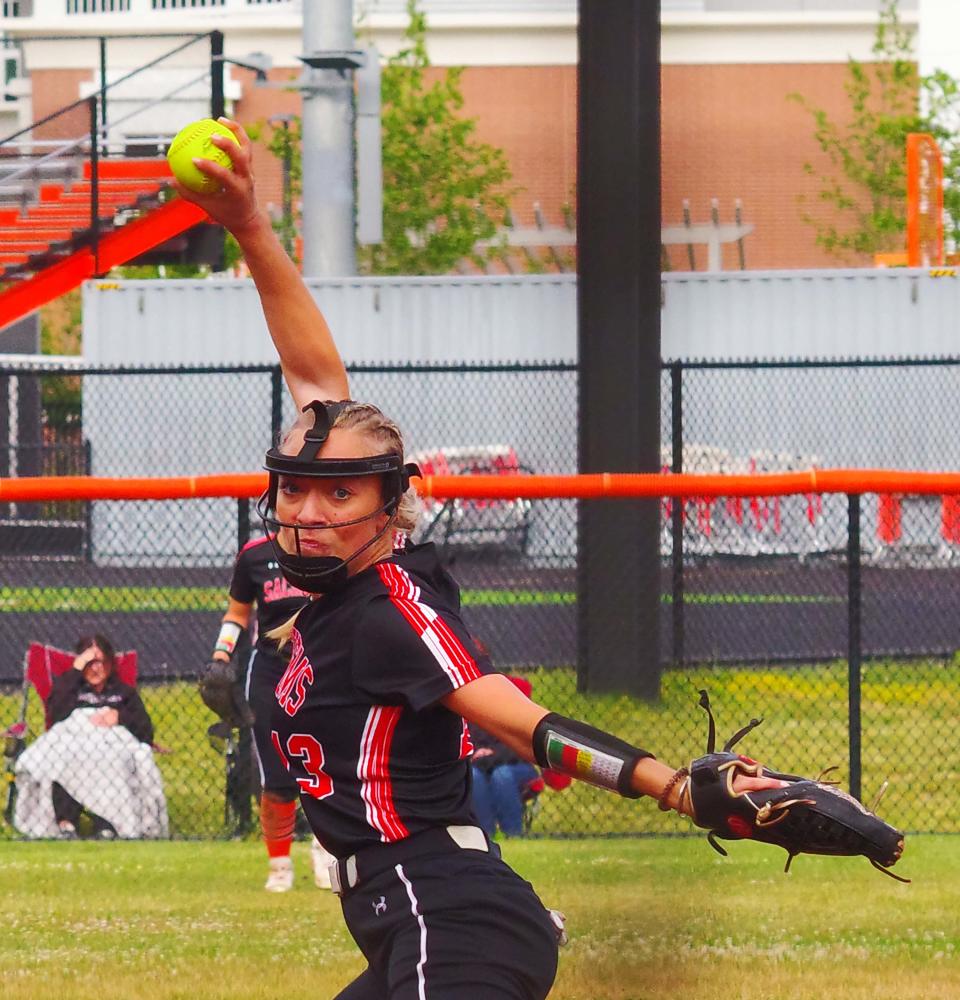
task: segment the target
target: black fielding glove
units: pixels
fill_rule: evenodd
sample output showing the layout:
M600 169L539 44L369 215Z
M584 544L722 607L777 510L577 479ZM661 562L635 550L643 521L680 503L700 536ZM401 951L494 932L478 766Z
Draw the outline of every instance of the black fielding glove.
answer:
M211 660L202 669L199 681L199 689L202 700L210 709L232 728L240 728L252 725L254 720L253 714L240 689L235 665L229 661Z
M700 704L710 714L710 735L707 754L694 760L690 767L689 789L695 824L709 831L708 840L721 855L727 853L716 840L751 839L781 847L789 854L785 870L789 870L793 857L801 853L841 856L863 855L877 868L899 881L906 881L888 870L902 855L904 835L833 784L774 771L747 757L730 752L732 746L761 721L754 720L728 740L722 751L714 752L715 727L706 692L701 692ZM778 779L787 783L784 787L736 793L732 784L738 774Z

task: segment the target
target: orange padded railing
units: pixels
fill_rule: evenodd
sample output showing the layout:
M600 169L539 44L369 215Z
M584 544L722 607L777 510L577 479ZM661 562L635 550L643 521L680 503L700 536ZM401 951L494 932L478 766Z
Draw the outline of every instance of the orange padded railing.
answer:
M487 475L425 476L412 481L422 496L439 499L461 498L486 499L691 497L704 496L738 497L819 494L960 495L960 474L860 469L812 469L798 472L734 476L714 475L632 474L607 473L579 475ZM210 497L255 497L264 491L267 480L263 473L156 478L52 477L0 478L0 502L88 500L165 500Z

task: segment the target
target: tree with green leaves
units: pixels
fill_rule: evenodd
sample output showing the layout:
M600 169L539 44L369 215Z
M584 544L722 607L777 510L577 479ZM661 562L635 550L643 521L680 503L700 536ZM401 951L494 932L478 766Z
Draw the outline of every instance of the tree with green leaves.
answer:
M463 68L447 68L442 76L428 83L427 22L416 0L407 0L408 21L401 50L387 60L382 73L383 242L359 248L358 261L362 271L377 274L446 274L465 258L480 266L504 253L496 236L509 216L509 200L516 192L504 151L477 139L477 120L460 114L464 101L461 85ZM247 133L290 166L290 197L296 205L302 193L301 119L294 115L285 127L268 128L267 120L247 125ZM292 247L297 220L283 217L274 220L274 227L288 248ZM229 269L240 259L235 241L227 235L224 261ZM123 276L146 277L157 275L156 268L132 269L124 268ZM205 273L210 269L194 268L182 277Z
M405 46L387 61L382 77L383 168L384 188L384 238L381 244L360 248L360 260L369 272L385 274L425 274L449 272L463 258L471 258L479 265L500 253L497 247L477 250L477 242L494 240L507 215L511 175L504 151L476 139L476 119L462 116L461 68L448 68L442 77L428 84L426 71L430 65L426 45L426 20L415 0L407 0L408 25L404 33Z
M262 120L247 126L246 130L252 141L265 143L267 149L284 164L284 168L289 171L285 181L284 199L289 201L289 211L285 205L282 214L273 218L272 226L292 259L296 259L295 247L298 230L295 208L302 194L301 117L290 114L282 125L276 125ZM238 264L242 256L238 245L231 233L225 233L224 266L228 271ZM269 138L265 139L268 123L271 128Z
M795 92L789 97L810 112L814 122L814 136L831 167L819 172L809 161L803 169L823 184L817 200L832 210L827 218L810 210L808 200L801 196L804 220L816 227L816 242L828 252L842 258L903 250L906 221L906 136L912 132L928 132L939 142L944 161L945 195L945 236L954 246L960 233L960 147L951 124L959 107L957 82L942 70L921 78L912 50L912 35L899 18L898 0L886 0L881 9L872 48L875 61L868 64L850 58L845 88L851 115L845 125L832 120L826 111Z
M476 119L460 115L464 102L461 88L462 68L448 68L440 79L428 83L426 71L430 66L426 45L427 23L415 0L407 0L408 23L404 32L405 46L387 61L382 73L383 242L359 248L358 261L364 272L380 274L445 274L467 257L479 266L503 253L495 238L507 217L511 175L504 151L476 139ZM291 190L295 203L302 193L301 122L297 117L285 128L273 129L266 148L291 164ZM263 140L265 122L247 129L253 139ZM283 238L285 223L282 219L274 223ZM493 242L489 247L477 247L479 242ZM228 263L232 255L228 242Z

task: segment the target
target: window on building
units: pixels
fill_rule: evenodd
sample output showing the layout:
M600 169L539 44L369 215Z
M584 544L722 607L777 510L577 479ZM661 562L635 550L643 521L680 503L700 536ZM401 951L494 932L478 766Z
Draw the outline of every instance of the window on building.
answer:
M152 8L155 10L167 10L200 9L224 6L225 0L152 0Z
M98 14L130 11L130 0L67 0L66 7L66 15Z
M30 17L33 15L33 0L2 0L2 5L0 5L0 14L5 18Z

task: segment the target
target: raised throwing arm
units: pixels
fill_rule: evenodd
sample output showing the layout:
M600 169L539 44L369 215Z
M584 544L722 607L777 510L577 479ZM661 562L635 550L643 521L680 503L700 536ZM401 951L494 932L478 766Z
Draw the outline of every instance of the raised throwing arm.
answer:
M173 181L180 196L195 203L233 234L241 248L258 292L269 331L278 352L286 383L299 410L315 399L348 399L349 391L346 370L323 314L273 230L268 216L257 200L252 166L251 141L241 126L233 120L221 117L220 122L235 134L240 144L239 148L228 138L215 135L210 140L229 155L234 163L232 171L206 159L195 160L198 170L217 180L223 188L215 194L198 194Z

